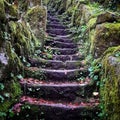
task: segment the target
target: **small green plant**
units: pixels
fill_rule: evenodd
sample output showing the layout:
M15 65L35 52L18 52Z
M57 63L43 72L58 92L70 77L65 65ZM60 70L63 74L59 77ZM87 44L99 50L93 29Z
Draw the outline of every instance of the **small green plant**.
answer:
M89 75L93 82L95 82L97 85L98 87L100 85L99 76L100 70L102 66L100 63L96 63L96 61L94 60L91 65L88 69L89 73L90 71Z

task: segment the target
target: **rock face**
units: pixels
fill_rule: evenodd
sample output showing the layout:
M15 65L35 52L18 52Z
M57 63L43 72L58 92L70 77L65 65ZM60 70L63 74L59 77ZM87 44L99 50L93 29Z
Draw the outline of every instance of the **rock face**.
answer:
M44 40L44 36L46 28L46 24L47 14L46 8L43 6L35 6L32 8L29 9L31 10L28 10L25 17L29 23L32 30L36 37L42 41L40 42L44 42L41 40Z
M13 1L5 0L1 0L0 3L0 52L0 101L0 119L4 120L4 119L7 114L6 114L9 110L10 106L15 102L17 101L17 99L21 94L21 88L19 82L18 84L18 79L17 75L22 77L22 76L24 72L24 67L28 64L27 61L27 57L34 53L36 47L40 47L41 42L38 40L42 35L39 31L39 35L34 33L33 24L32 20L29 20L31 24L31 27L27 21L28 19L23 16L29 16L31 18L36 18L36 28L38 28L37 25L41 28L43 32L45 32L46 24L46 10L45 8L40 6L38 8L37 6L38 10L35 14L29 14L32 12L26 12L30 10L28 10L29 5L28 1L21 0L19 1L15 0L13 3ZM40 1L34 1L35 3L34 2L35 6L37 3L41 4ZM33 7L29 9L32 11ZM34 17L36 13L38 16ZM22 13L24 10L24 15ZM20 4L24 2L24 4Z
M95 31L94 38L94 42L93 40L94 44L94 54L95 58L97 58L102 55L104 51L108 49L110 47L119 45L120 43L119 38L120 34L119 30L120 32L120 24L118 23L102 23L104 24L97 25Z
M114 120L112 119L119 120L120 116L120 105L119 107L120 101L120 60L119 62L120 58L120 46L117 47L109 48L106 52L102 58L103 70L103 74L101 78L101 87L100 91L102 99L102 102L104 114L108 115L103 119L110 120Z

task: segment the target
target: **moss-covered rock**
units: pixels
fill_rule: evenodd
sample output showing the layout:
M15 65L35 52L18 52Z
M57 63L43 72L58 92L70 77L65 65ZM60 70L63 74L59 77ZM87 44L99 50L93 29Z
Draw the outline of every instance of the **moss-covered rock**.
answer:
M5 4L5 8L7 15L6 13L7 19L11 19L18 20L19 18L18 10L18 6L14 5L16 4L11 4L6 1L4 2Z
M14 80L7 80L3 82L5 83L1 84L5 87L4 88L1 92L0 90L1 97L3 97L2 102L0 98L0 118L1 120L5 120L5 119L7 115L8 110L12 107L10 106L19 100L18 99L22 92L21 89L20 85L17 80L13 79Z
M120 20L118 19L119 17L114 13L113 13L106 11L108 12L101 13L103 14L98 15L96 23L99 24L106 22L112 22L110 23Z
M120 23L102 23L104 24L97 25L95 31L94 38L95 39L90 42L94 42L91 44L94 44L94 50L93 48L94 57L98 58L99 57L101 56L106 49L112 46L118 46L120 43L119 39L120 35Z
M16 51L19 56L23 56L23 55L27 56L34 52L35 48L36 47L38 46L40 42L38 41L37 40L37 39L33 34L31 31L29 24L25 23L24 21L20 22L16 22L10 21L9 24L10 29L11 33L11 38L12 44L15 49L15 53ZM17 52L18 51L20 52Z
M101 59L102 59L101 64L102 62L103 69L101 79L101 86L100 84L101 88L100 87L101 101L102 113L103 115L105 120L119 120L120 116L120 46L116 47L113 47L108 49L103 55Z
M44 42L44 39L45 35L44 37L46 28L46 23L47 15L46 8L42 6L36 6L34 7L33 7L27 11L25 18L26 18L26 19L29 23L32 30L35 35L40 41L42 44L43 46Z
M95 17L96 18L92 18L88 21L87 26L89 30L94 29L96 26L96 22L97 18Z
M1 0L0 3L0 20L5 20L5 11L4 4L4 0Z

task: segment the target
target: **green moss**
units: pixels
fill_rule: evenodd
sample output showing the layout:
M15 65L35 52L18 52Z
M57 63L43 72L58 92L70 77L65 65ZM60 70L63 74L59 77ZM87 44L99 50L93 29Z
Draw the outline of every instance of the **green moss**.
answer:
M9 109L13 103L17 102L18 99L22 92L21 93L21 89L20 85L17 80L9 80L11 81L7 81L5 84L5 88L4 93L9 93L10 94L10 98L6 98L4 102L2 103L0 103L0 112L5 112L5 113L9 111Z
M90 54L92 54L93 56L94 52L95 42L95 30L94 29L89 32L89 36L90 48Z
M18 50L21 51L21 55L25 55L27 56L34 52L35 48L36 47L38 46L40 42L39 42L32 32L30 28L29 24L23 23L25 22L19 23L11 21L10 23L9 21L9 26L11 31L12 43L15 43L15 45L17 44L21 45L18 47L22 49ZM16 49L15 51L17 51ZM13 45L14 47L14 44Z
M15 53L13 48L12 47L11 43L9 42L7 42L6 47L7 54L9 58L8 64L10 65L8 67L10 68L8 70L12 72L15 72L17 75L17 72L19 72L23 69L23 65L20 60L16 53ZM17 63L17 64L16 65L16 63ZM16 67L15 68L15 66L16 66Z
M95 27L97 18L95 17L96 18L91 18L87 24L87 27L90 29Z
M26 19L29 23L33 33L34 33L35 37L37 37L37 39L39 39L40 44L41 42L41 47L43 47L44 43L45 36L46 24L47 15L46 8L42 6L36 6L28 10L25 16Z
M120 46L116 47L113 47L108 49L101 58L102 60L103 71L102 74L103 72L101 79L101 87L100 91L102 106L103 114L106 115L105 118L107 120L119 120L120 116L120 97L119 92L120 74L118 70L116 70L120 68L119 62L120 60L119 56L118 58L116 57L114 62L112 63L110 63L110 56L115 56L116 52L120 52Z
M4 0L0 0L0 20L4 20L5 18L5 13L4 4Z
M114 31L119 31L120 29L120 23L106 23L105 26L106 28L111 29L109 30L113 32Z
M94 41L94 48L93 50L95 54L93 55L97 58L100 57L103 53L103 52L109 48L109 47L116 46L120 44L119 40L120 32L120 24L118 23L105 23L97 25L96 24L95 33L95 37L93 43Z
M13 5L15 4L10 4L6 1L4 1L5 3L5 8L10 16L13 17L18 18L18 10L17 6Z

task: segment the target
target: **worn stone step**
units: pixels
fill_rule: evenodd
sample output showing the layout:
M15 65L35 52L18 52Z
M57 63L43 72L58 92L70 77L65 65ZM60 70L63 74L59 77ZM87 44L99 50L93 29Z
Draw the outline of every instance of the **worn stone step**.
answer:
M71 34L66 34L68 35L57 35L57 37L55 38L60 39L58 38L63 39L71 39L72 34L71 36Z
M77 48L77 44L73 43L67 43L56 41L52 41L54 42L45 42L47 43L44 45L48 45L52 47L65 48Z
M88 72L87 68L82 67L79 69L67 69L69 70L64 69L60 70L54 69L46 69L35 67L30 67L25 69L25 73L27 77L33 77L37 79L45 79L47 81L76 81L77 78L83 77L87 77L89 73L89 70Z
M47 33L49 33L59 35L64 35L68 34L68 30L64 29L47 29Z
M56 80L62 80L60 81L65 80L67 81L68 80L76 80L76 78L83 76L83 73L85 77L86 76L88 75L88 71L86 69L82 68L81 69L77 69L67 70L57 70L45 69L41 69L46 77L47 79Z
M58 38L54 38L50 40L46 40L46 42L45 40L46 44L57 42L67 43L75 44L77 43L74 43L74 41L70 39L64 39Z
M41 98L52 100L63 100L69 102L67 101L71 102L74 102L79 100L83 100L81 99L91 97L93 96L94 89L95 91L95 86L91 84L90 83L90 79L88 77L83 80L78 82L48 82L37 80L39 79L29 78L21 79L20 82L25 95L28 95L32 97Z
M59 22L60 21L57 17L53 16L48 16L48 20L51 20L49 21L53 22L56 21L54 22Z
M53 20L55 21L51 20L49 20L48 19L47 24L58 24L63 25L61 21Z
M56 60L63 61L64 62L68 60L68 61L77 60L84 60L84 55L83 55L79 53L68 55L61 55L51 54L41 53L43 54L38 54L41 58L51 60Z
M84 56L79 53L75 54L69 55L53 55L53 60L67 61L67 60L71 61L74 60L80 60L84 59Z
M56 37L58 35L49 33L48 35L52 37Z
M75 69L79 68L83 66L85 66L85 65L84 61L65 61L65 62L58 60L48 60L40 58L29 58L29 63L30 63L32 67L40 67L44 68L57 69Z
M12 120L17 120L15 119L25 120L27 115L27 119L34 120L42 120L40 119L49 120L94 120L92 119L98 120L98 110L99 112L98 105L99 104L98 100L94 100L93 102L93 99L87 102L73 103L68 102L50 101L47 100L34 98L26 96L22 96L24 97L21 97L20 102L21 106L28 105L26 106L30 106L29 109L26 107L19 113L20 115L19 117L15 116L14 115L14 119L12 117ZM13 109L14 111L14 106ZM21 119L20 117L21 115Z
M47 48L51 50L53 54L62 55L69 55L77 53L78 49L79 48L59 48L49 47L51 48Z
M55 28L58 29L56 28L61 29L65 29L66 27L64 25L51 23L49 24L47 24L47 28L52 28L53 29Z

